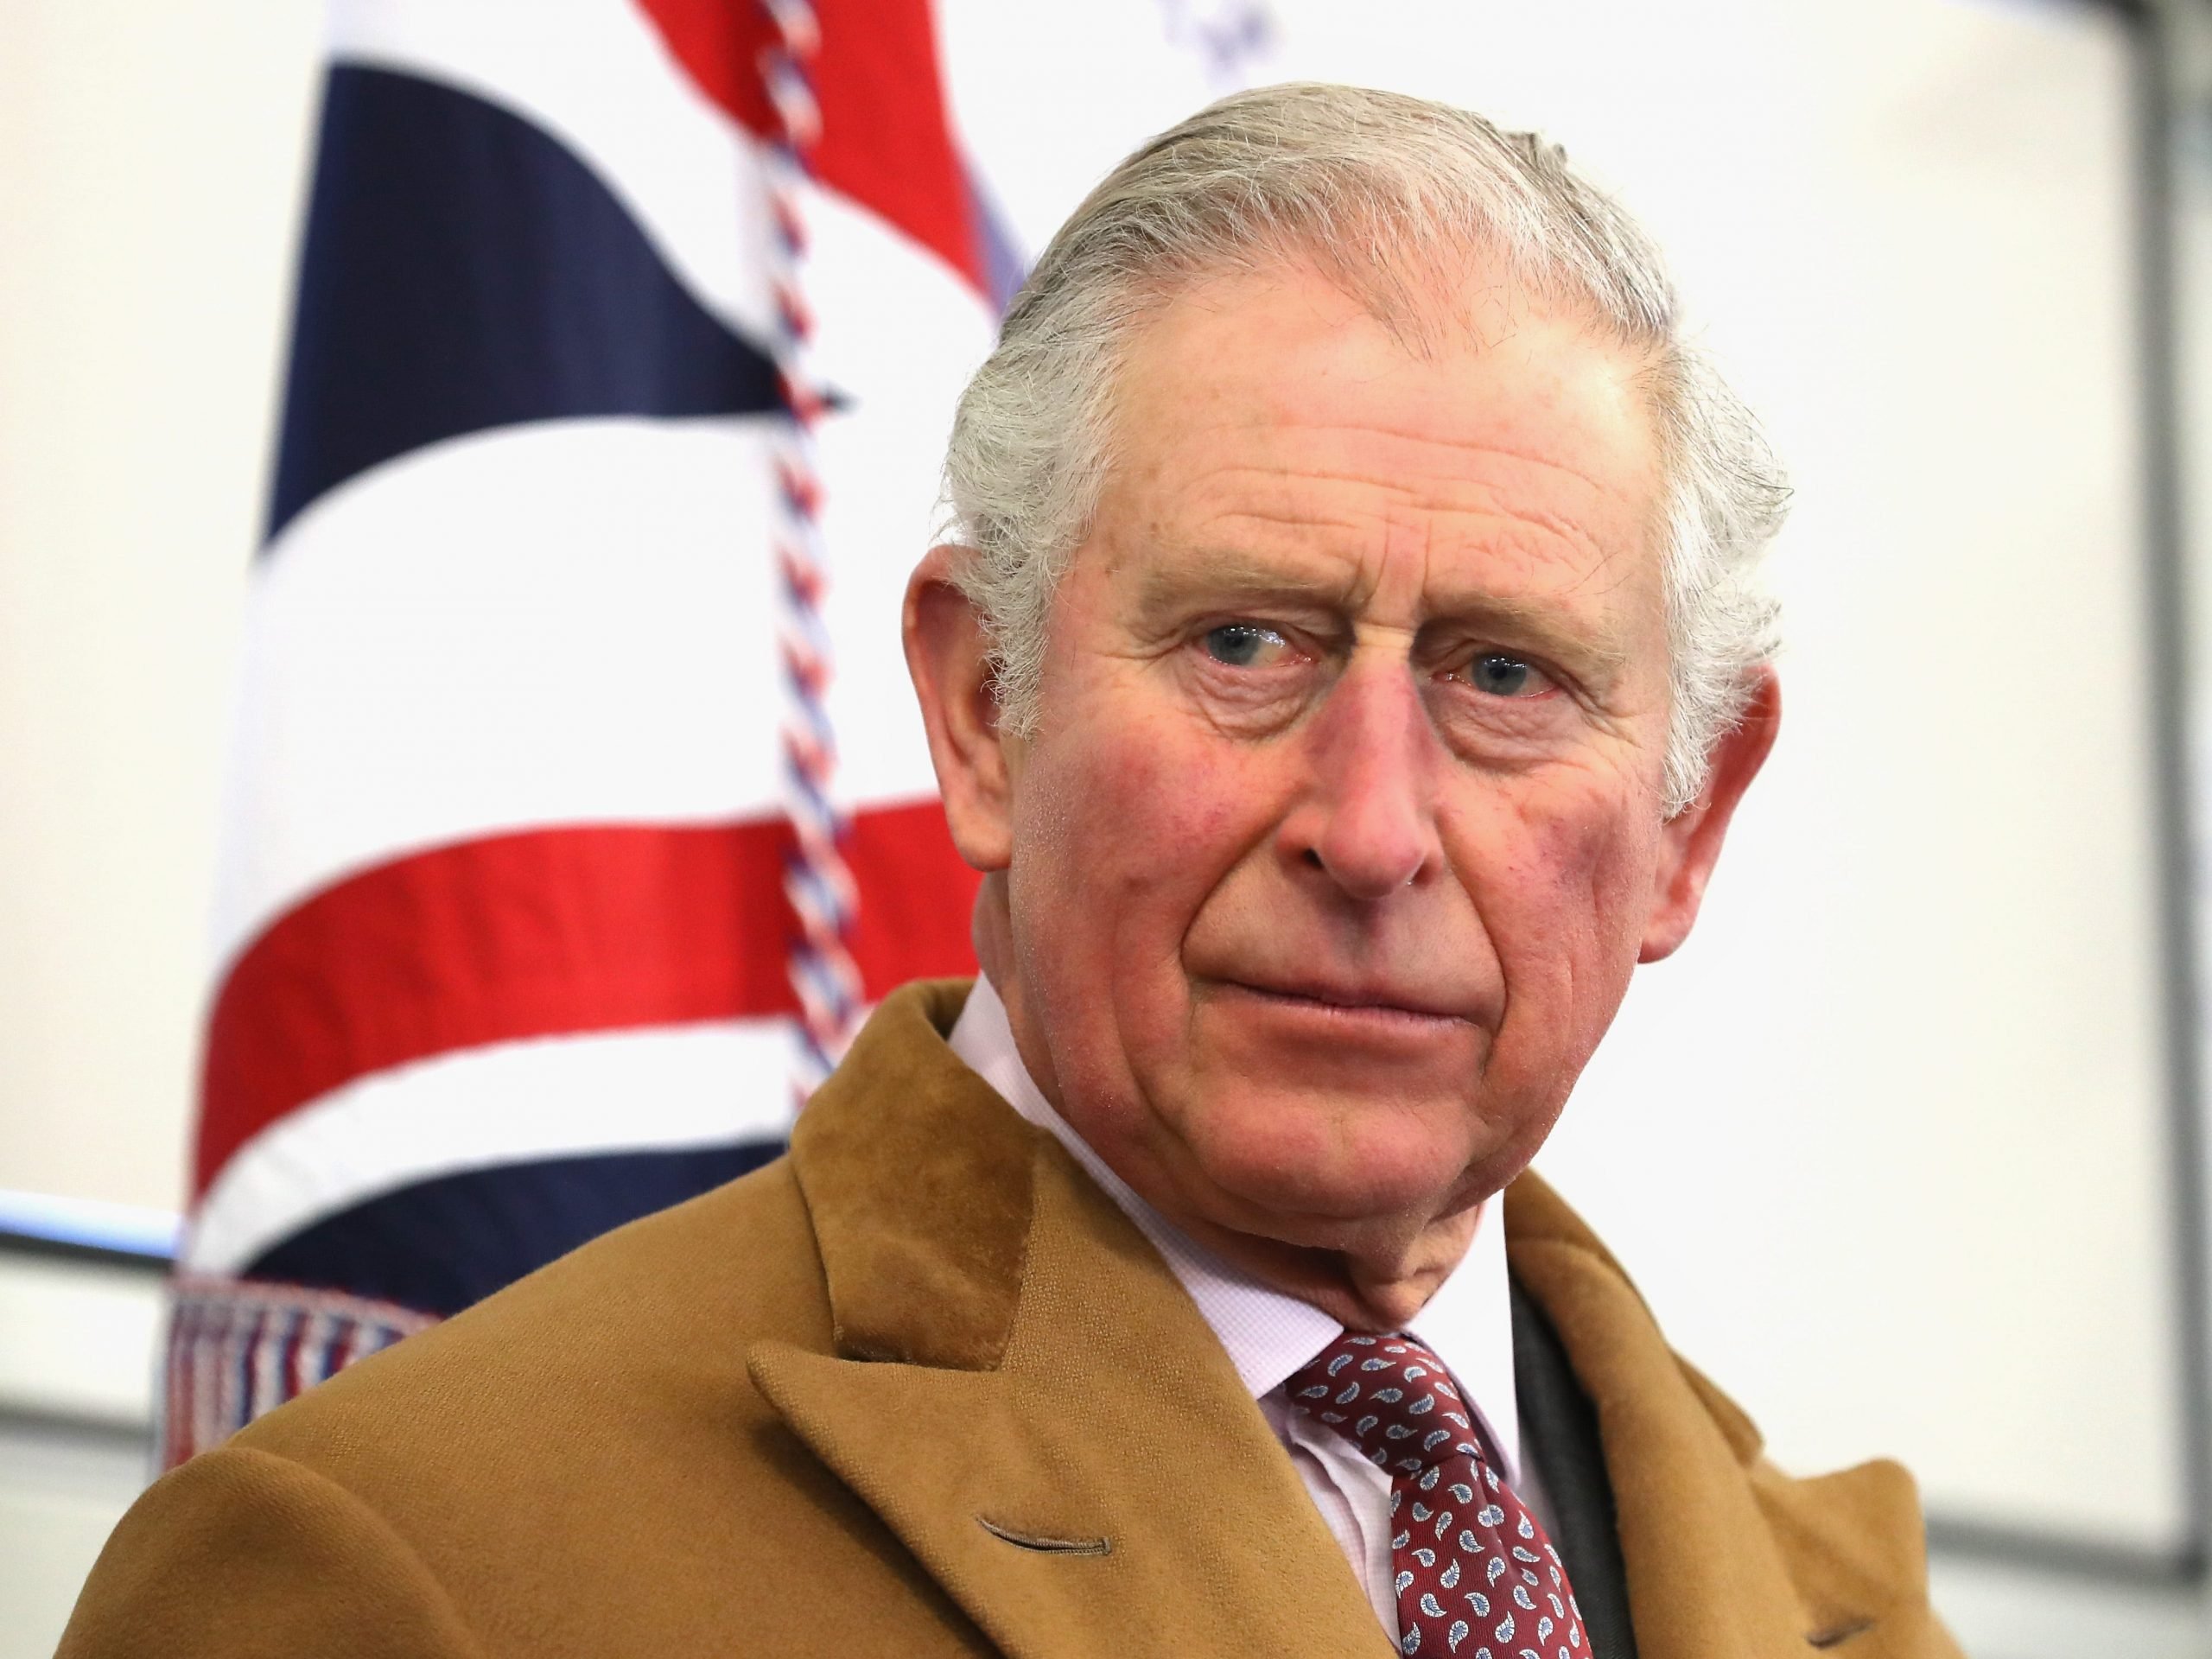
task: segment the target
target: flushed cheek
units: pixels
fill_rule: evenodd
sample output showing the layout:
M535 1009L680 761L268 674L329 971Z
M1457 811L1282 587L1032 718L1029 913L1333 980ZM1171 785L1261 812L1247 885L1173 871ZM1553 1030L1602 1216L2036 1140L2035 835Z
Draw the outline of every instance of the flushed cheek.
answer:
M1174 872L1189 867L1207 845L1221 816L1196 784L1195 768L1183 764L1170 747L1133 733L1097 734L1065 742L1026 791L1024 830L1040 837L1074 885L1084 888L1105 880L1147 888Z
M1250 836L1236 810L1237 791L1219 787L1231 769L1142 721L1107 722L1065 735L1033 757L1020 795L1014 914L1036 947L1029 957L1038 973L1063 982L1063 1001L1082 997L1085 1009L1067 1033L1086 1048L1142 1045L1180 1028L1188 1010L1179 951L1192 922Z

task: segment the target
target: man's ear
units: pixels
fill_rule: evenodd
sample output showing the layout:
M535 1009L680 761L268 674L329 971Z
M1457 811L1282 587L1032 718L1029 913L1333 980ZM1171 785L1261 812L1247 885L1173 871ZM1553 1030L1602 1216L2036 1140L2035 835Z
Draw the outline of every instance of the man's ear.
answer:
M1781 710L1778 680L1771 666L1761 666L1751 699L1738 723L1720 739L1711 756L1705 785L1698 798L1662 827L1662 849L1654 887L1653 904L1642 943L1639 962L1653 963L1669 956L1687 938L1696 917L1734 810L1770 752L1778 732Z
M998 709L985 632L974 607L951 580L958 561L974 556L964 548L944 544L932 549L915 569L906 590L903 614L904 651L921 709L946 815L956 847L968 864L986 874L1007 868L1011 855L1011 795L1009 767L998 728Z

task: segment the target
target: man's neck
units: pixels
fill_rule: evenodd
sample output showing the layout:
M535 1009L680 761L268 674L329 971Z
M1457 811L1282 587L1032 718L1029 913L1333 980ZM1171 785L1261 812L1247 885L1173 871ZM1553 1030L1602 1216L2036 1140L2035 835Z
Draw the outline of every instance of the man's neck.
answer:
M1257 1279L1316 1306L1351 1330L1378 1332L1401 1330L1410 1325L1466 1255L1484 1210L1478 1204L1422 1231L1414 1253L1379 1275L1362 1272L1362 1262L1346 1252L1304 1247L1217 1226L1196 1217L1171 1217L1193 1239Z

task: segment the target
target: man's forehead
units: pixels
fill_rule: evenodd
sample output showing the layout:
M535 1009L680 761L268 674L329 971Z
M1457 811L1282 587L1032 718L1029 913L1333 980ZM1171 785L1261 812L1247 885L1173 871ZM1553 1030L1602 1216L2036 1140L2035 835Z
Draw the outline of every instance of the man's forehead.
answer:
M1558 406L1572 391L1580 416L1592 414L1590 394L1601 381L1610 396L1606 438L1648 446L1654 435L1643 380L1652 353L1626 343L1587 306L1535 294L1518 280L1478 262L1458 270L1449 280L1427 276L1390 283L1393 303L1379 311L1359 286L1293 257L1281 262L1200 276L1163 300L1129 340L1122 357L1122 401L1173 386L1177 394L1285 419L1310 418L1317 410L1370 404L1440 416L1471 436ZM1484 391L1509 384L1514 394L1510 404L1485 404Z
M1291 267L1209 280L1165 308L1133 340L1119 385L1116 460L1107 486L1142 491L1153 509L1203 514L1213 496L1294 497L1316 484L1403 499L1408 506L1476 513L1509 505L1619 541L1649 528L1659 492L1658 443L1640 360L1575 313L1519 308L1503 333L1472 331L1420 351L1319 274Z
M1656 594L1657 470L1650 419L1630 360L1577 318L1522 312L1518 332L1411 351L1340 289L1291 270L1204 285L1145 331L1127 364L1119 451L1102 515L1118 527L1109 557L1137 579L1139 603L1157 610L1205 598L1280 598L1356 612L1376 586L1415 572L1426 616L1464 615L1579 639L1603 655L1623 648L1611 620L1624 601Z

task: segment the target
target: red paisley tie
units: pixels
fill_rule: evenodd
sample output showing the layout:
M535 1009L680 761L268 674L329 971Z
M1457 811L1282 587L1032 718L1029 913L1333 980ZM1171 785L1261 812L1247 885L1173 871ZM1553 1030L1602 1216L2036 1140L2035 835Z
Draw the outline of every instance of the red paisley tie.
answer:
M1343 1336L1288 1380L1285 1389L1292 1404L1344 1435L1391 1478L1392 1554L1402 1654L1427 1659L1592 1659L1563 1565L1538 1522L1495 1470L1454 1381L1440 1358L1408 1334Z

